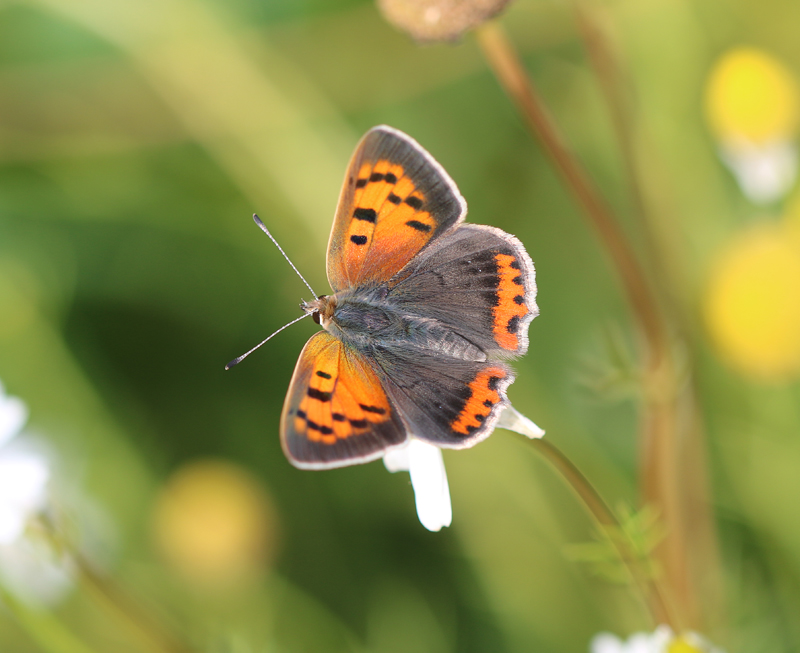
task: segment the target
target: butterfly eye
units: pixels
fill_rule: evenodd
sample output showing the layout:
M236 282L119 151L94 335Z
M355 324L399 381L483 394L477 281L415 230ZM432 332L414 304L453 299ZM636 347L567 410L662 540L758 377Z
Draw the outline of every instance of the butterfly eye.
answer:
M320 320L320 315L319 311L316 311L312 313L312 320L318 325L320 325L321 321Z

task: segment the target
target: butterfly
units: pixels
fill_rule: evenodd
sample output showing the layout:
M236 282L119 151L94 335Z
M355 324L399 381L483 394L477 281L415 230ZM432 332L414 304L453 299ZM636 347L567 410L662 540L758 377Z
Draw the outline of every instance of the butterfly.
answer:
M357 146L348 167L334 219L327 252L327 276L333 292L300 305L324 329L309 338L298 359L283 407L280 426L282 447L290 463L301 469L325 469L372 461L414 436L442 448L467 448L488 437L508 402L506 392L515 377L507 361L527 352L529 323L538 314L534 266L520 240L496 228L465 223L466 203L452 179L427 151L408 135L385 125L369 130Z

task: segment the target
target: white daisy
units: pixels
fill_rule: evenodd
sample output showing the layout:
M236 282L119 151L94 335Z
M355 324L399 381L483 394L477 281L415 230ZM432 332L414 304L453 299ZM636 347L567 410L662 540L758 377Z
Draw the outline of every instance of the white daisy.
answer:
M26 530L33 519L48 507L48 495L47 488L50 477L50 467L45 457L28 442L18 437L27 420L28 414L27 406L19 398L7 396L0 382L0 584L19 598L34 603L50 603L61 597L70 584L68 575L47 538L28 537Z
M610 633L600 633L593 638L590 645L589 653L723 653L722 650L714 647L702 637L696 633L689 631L679 636L675 635L669 626L660 625L651 633L640 632L632 635L625 641Z

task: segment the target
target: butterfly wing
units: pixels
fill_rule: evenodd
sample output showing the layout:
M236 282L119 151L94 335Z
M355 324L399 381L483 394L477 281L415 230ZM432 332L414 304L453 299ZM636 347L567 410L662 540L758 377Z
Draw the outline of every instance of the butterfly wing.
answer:
M386 300L407 313L437 321L483 351L489 359L523 355L527 350L529 324L538 313L534 265L523 246L516 238L496 228L478 225L462 224L426 249L393 279Z
M311 336L299 357L284 404L281 420L281 440L286 457L297 467L311 469L331 468L369 461L380 457L386 448L400 444L406 440L406 429L392 406L376 373L362 355L324 331Z
M329 282L335 292L347 287L388 280L431 242L451 227L461 221L466 213L466 205L455 184L438 163L415 141L401 132L386 126L372 128L360 141L349 164L334 221L327 252L327 270Z
M375 356L386 391L412 434L442 447L455 448L469 447L488 436L508 402L505 391L514 379L511 368L501 359L524 354L528 345L527 327L538 313L534 267L522 244L512 236L492 227L463 224L450 231L415 258L390 281L385 301L409 316L438 325L415 342L413 337L405 341L384 343L375 349ZM458 337L441 337L441 347L428 334L451 332ZM451 347L454 342L468 342L476 347Z
M467 448L487 437L492 432L501 412L508 404L506 389L515 380L510 367L504 362L480 362L455 359L445 355L430 354L421 356L418 350L405 346L376 349L376 359L380 366L383 383L392 402L401 414L412 435L441 447L452 448Z

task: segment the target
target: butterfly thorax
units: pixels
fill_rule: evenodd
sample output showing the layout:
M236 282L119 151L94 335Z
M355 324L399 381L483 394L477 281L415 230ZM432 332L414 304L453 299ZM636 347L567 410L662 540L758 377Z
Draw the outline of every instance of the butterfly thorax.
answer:
M487 358L485 352L439 320L420 316L399 308L392 302L389 285L348 288L330 296L321 296L317 299L302 305L303 310L312 314L314 320L333 336L362 352L373 351L375 347L390 349L395 347L410 348L464 360L483 361Z

